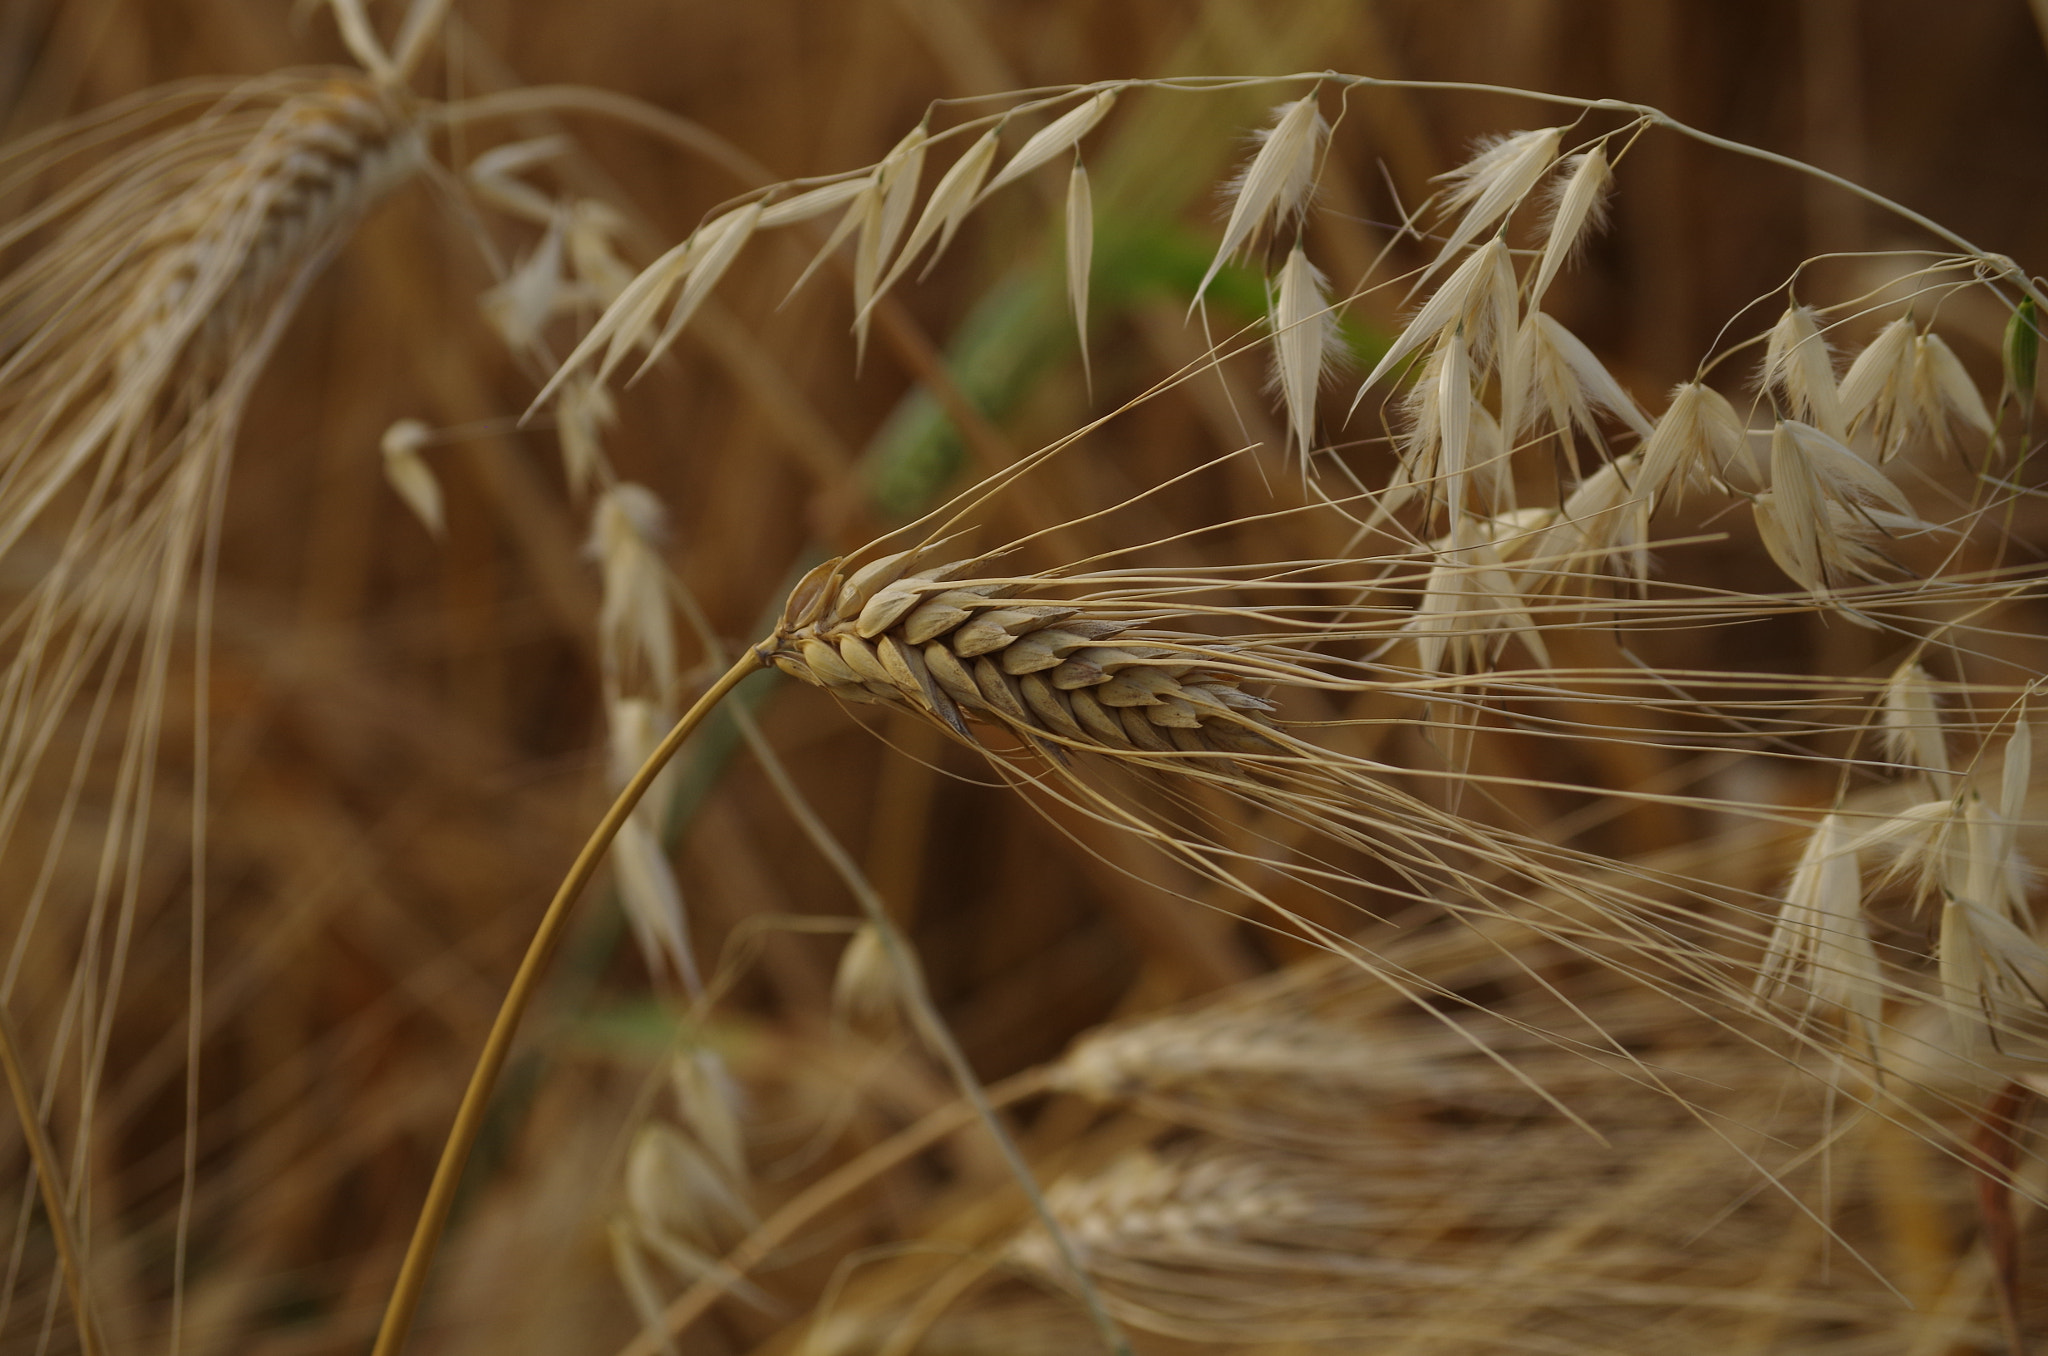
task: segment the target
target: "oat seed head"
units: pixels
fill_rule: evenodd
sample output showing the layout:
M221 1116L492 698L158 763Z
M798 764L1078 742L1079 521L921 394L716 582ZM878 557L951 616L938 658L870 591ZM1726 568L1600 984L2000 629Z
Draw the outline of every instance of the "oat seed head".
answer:
M1812 424L1836 439L1848 436L1835 375L1831 351L1810 308L1795 305L1787 308L1768 336L1761 386L1781 399L1787 416Z
M1529 197L1556 160L1563 128L1553 127L1514 133L1486 143L1481 151L1463 165L1438 177L1447 186L1442 207L1446 216L1457 211L1464 214L1422 276L1424 281L1480 235L1497 224Z
M1886 989L1875 949L1862 913L1860 871L1847 829L1839 814L1828 814L1815 826L1785 892L1783 904L1759 965L1756 988L1760 997L1781 1001L1795 974L1804 972L1803 1002L1809 1007L1832 1008L1852 1020L1866 1048L1875 1051Z
M1091 188L1084 164L1077 158L1070 172L1065 203L1065 261L1068 305L1074 320L1086 387L1092 393L1093 387L1088 336L1089 300L1094 244L1095 222Z
M1259 134L1262 143L1235 184L1232 209L1218 250L1195 290L1195 305L1199 304L1217 273L1268 228L1278 232L1292 217L1306 209L1329 126L1320 113L1317 94L1312 90L1308 95L1275 108L1273 125Z
M1884 689L1883 733L1885 748L1891 757L1918 769L1928 778L1930 789L1937 798L1947 798L1952 792L1951 764L1933 680L1917 662L1908 662L1896 670Z
M676 637L668 599L667 568L657 548L665 532L666 515L657 497L643 486L624 481L605 489L594 505L589 551L599 564L603 585L598 630L607 671L623 691L643 688L663 698L673 690L677 677Z
M1724 396L1698 380L1674 386L1668 405L1643 447L1642 490L1658 505L1680 506L1686 491L1727 475L1728 468L1739 461L1749 468L1755 483L1764 484L1764 473L1756 458L1743 420Z
M385 476L392 488L432 535L439 537L446 531L442 494L437 479L420 453L431 439L431 430L418 419L403 419L392 424L383 435L380 444Z
M1341 344L1336 318L1328 303L1326 278L1308 260L1298 244L1289 253L1276 282L1270 320L1273 332L1274 382L1282 397L1294 448L1306 473L1314 442L1317 392Z
M1953 430L1958 425L1967 426L1988 441L1995 435L1995 423L1978 388L1951 348L1937 335L1930 332L1916 336L1913 347L1912 388L1919 421L1943 447L1954 447Z
M1613 178L1604 145L1595 145L1592 149L1567 160L1546 233L1545 244L1527 303L1532 310L1539 309L1551 283L1592 232L1597 231L1604 223Z
M1511 255L1504 241L1493 240L1472 253L1417 311L1360 386L1352 407L1354 411L1369 390L1412 354L1433 343L1449 331L1463 330L1468 350L1487 362L1512 340L1519 312Z
M1051 162L1079 144L1107 115L1116 102L1118 90L1110 87L1097 93L1032 136L990 181L979 197L984 199L1042 166Z

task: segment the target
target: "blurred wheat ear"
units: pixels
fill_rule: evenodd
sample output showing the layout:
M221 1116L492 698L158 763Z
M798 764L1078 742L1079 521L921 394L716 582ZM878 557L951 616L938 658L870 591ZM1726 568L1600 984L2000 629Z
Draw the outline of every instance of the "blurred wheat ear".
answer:
M173 656L187 650L197 670L191 719L193 792L186 1200L177 1229L174 1287L180 1295L193 1168L206 878L204 854L211 570L230 460L251 390L309 283L370 207L424 163L421 135L387 86L342 72L187 85L140 98L12 147L0 161L0 196L35 204L0 231L0 251L17 260L0 283L0 570L27 581L0 624L7 655L0 679L0 870L20 908L0 979L0 1008L34 1016L21 1035L49 1072L38 1097L14 1081L16 1114L38 1127L64 1084L81 1105L75 1136L41 1172L52 1201L82 1198L60 1164L93 1162L94 1105L137 921ZM88 1264L71 1278L81 1335L95 1329ZM60 859L96 860L89 886L53 870Z

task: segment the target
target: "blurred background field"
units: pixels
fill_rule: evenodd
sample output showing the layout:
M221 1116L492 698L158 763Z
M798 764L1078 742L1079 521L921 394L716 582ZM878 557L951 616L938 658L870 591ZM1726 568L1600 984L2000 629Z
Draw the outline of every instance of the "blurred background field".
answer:
M226 502L209 684L213 721L201 1131L179 1351L313 1354L366 1347L461 1086L542 903L605 802L598 573L549 428L517 423L548 371L508 356L478 302L538 232L471 208L455 176L418 178L377 209L310 292L253 397ZM1235 1251L1189 1261L1185 1213L1114 1281L1126 1313L1153 1315L1144 1348L1622 1351L1960 1352L1998 1349L1967 1172L1903 1132L1863 1134L1839 1176L1758 1128L1787 1191L1756 1187L1727 1146L1652 1092L1533 1046L1525 1057L1611 1135L1608 1146L1390 1001L1317 969L1313 951L1099 824L1048 821L925 723L763 677L744 690L768 736L913 936L945 1016L990 1084L1055 1059L1091 1029L1229 991L1254 1035L1278 1014L1339 1013L1359 1042L1273 1088L1184 1088L1103 1109L1073 1090L1024 1102L1020 1133L1046 1178L1125 1163L1127 1224L1171 1181L1228 1180L1249 1205ZM702 128L701 151L597 115L537 116L438 139L445 166L513 137L571 134L547 181L620 210L639 265L744 187L873 163L938 100L1118 77L1332 70L1619 97L1854 178L2025 264L2048 256L2048 48L2024 3L1219 0L461 1L417 89L435 99L566 84L632 95ZM857 367L838 283L790 291L808 248L777 238L732 273L672 355L619 396L606 454L670 508L665 556L728 644L758 637L798 572L1141 392L1204 352L1183 314L1218 232L1218 191L1276 94L1129 98L1090 150L1099 218L1090 393L1061 296L1058 194L1048 181L978 214L925 284L901 288ZM501 1089L414 1346L419 1352L616 1352L641 1329L606 1230L635 1208L625 1170L636 1133L681 1118L668 1078L679 1050L716 1050L739 1084L755 1217L955 1099L943 1071L893 1026L835 1019L831 993L855 910L723 723L684 758L672 853L703 963L729 987L707 1012L650 978L610 900L592 900ZM998 1159L971 1125L865 1182L774 1250L753 1297L723 1300L679 1341L687 1352L1077 1352L1093 1341L1072 1302L1003 1249L1026 1218ZM1646 141L1622 178L1613 220L1552 306L1646 400L1691 374L1727 320L1811 256L1918 244L1848 199L1788 174L1669 138ZM171 1256L183 1173L191 673L174 665L153 842L79 1180L108 1349L173 1350ZM0 13L0 125L10 139L167 81L344 62L329 15L279 0L12 0ZM1361 276L1400 216L1481 134L1535 125L1543 113L1510 93L1373 91L1352 98L1309 235L1336 275ZM1284 443L1250 360L1146 403L990 511L997 539L1088 512L1253 440ZM1683 1013L1615 994L1600 1011L1715 1096L1721 1124L1826 1127L1828 1107L1780 1090L1770 1056L1686 1044ZM0 1351L75 1351L13 1121L0 1133L9 1270ZM1207 477L1124 522L1071 529L1088 549L1242 513L1289 474L1279 457ZM433 539L384 483L378 439L402 418L429 423L448 525ZM1637 811L1601 829L1601 850L1638 859L1713 840L1714 823ZM1187 545L1183 563L1329 552L1339 543L1255 523ZM1785 616L1768 644L1851 670L1882 658L1859 633ZM57 1029L69 974L14 978L7 1011L31 1049ZM1958 300L1942 318L1964 362L1993 382L2004 313ZM1556 1001L1471 955L1444 955L1504 1015ZM1347 339L1368 364L1398 326L1398 296L1377 293L1347 316ZM730 1247L748 1223L678 1198L675 1233ZM1219 329L1257 318L1260 279L1239 271L1212 298ZM1783 845L1754 844L1727 883L1767 891L1791 864ZM1872 264L1843 258L1809 276L1846 295L1877 284ZM1400 1264L1348 1268L1339 1254L1377 1229ZM2042 671L2032 615L2014 620L2012 662ZM640 1283L666 1303L690 1278L655 1259ZM1793 779L1758 796L1803 806L1830 790ZM1274 1241L1257 1231L1313 1204L1322 1212ZM1782 582L1731 548L1724 572ZM719 671L685 633L693 683ZM2038 509L2020 511L2020 551L2039 543ZM74 1089L53 1116L77 1131Z

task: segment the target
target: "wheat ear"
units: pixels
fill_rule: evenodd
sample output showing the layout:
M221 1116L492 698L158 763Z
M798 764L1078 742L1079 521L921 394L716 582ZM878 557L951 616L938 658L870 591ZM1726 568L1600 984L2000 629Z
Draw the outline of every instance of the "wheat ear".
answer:
M777 631L757 649L764 662L852 701L902 701L935 717L971 744L979 742L967 720L1010 726L1043 747L1213 755L1275 752L1278 746L1259 731L1271 703L1243 691L1235 677L1185 652L1185 640L1110 617L1088 615L1078 606L1016 599L1027 581L969 577L983 562L958 560L934 566L919 565L929 547L884 557L849 572L843 560L820 565L795 591Z

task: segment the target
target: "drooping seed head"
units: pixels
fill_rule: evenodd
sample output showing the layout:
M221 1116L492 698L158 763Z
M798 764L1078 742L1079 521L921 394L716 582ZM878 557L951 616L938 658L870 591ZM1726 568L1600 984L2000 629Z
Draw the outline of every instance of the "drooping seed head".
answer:
M898 553L849 570L842 559L821 564L794 591L780 626L757 652L786 674L850 700L902 704L938 720L967 742L980 744L975 726L1007 727L1041 747L1103 751L1200 754L1268 752L1275 746L1258 732L1270 703L1241 689L1237 677L1204 663L1217 647L1198 654L1182 638L1039 596L1030 579L973 576L988 563L977 558L927 564L928 549Z

